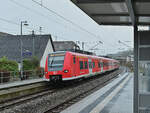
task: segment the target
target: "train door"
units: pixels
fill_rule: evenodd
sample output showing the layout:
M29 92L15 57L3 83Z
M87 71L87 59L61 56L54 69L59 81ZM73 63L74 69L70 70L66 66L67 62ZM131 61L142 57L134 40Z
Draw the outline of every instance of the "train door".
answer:
M103 72L107 71L106 70L106 60L103 60Z
M76 60L77 60L75 56L73 56L73 63L72 64L73 74L71 75L76 76L77 74L77 65Z
M92 74L92 60L90 59L88 60L89 68L89 74Z
M101 59L100 63L101 65L101 72L103 72L103 61Z

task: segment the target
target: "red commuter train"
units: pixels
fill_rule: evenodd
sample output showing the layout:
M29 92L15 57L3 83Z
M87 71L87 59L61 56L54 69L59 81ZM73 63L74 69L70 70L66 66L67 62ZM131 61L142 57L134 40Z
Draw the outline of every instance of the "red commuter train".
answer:
M101 57L91 55L87 55L73 52L65 51L67 52L55 52L48 55L46 60L45 69L45 79L49 81L63 81L72 80L80 78L93 76L108 71L114 70L119 68L119 63L117 60Z

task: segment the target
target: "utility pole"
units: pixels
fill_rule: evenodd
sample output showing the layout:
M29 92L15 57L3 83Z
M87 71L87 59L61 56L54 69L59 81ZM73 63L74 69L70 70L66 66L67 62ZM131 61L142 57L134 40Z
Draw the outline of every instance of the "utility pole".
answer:
M21 65L20 69L21 75L21 80L23 77L23 55L22 57L23 53L23 47L22 36L23 32L22 34L22 29L23 25L28 26L27 21L21 21L21 25L20 32L21 36L20 39L20 44L21 48L20 46L21 50L21 53L20 51L21 57L20 61L21 59L20 63Z
M132 47L119 40L118 43L122 44L127 47L130 48Z
M84 52L84 42L82 42L82 49Z
M100 44L104 44L102 43L104 42L98 41L98 43L90 48L89 50L92 50Z
M55 36L55 41L57 41L57 36Z
M93 50L93 51L96 55L95 51L96 53L95 49L99 50L100 49L96 48L99 44L103 44L103 42L99 41L98 42L98 43L90 48L89 50Z
M42 33L42 27L40 25L39 30L41 36Z
M34 30L32 30L32 34L33 40L32 53L34 57L35 55L35 34Z
M43 0L41 0L41 7L43 4Z

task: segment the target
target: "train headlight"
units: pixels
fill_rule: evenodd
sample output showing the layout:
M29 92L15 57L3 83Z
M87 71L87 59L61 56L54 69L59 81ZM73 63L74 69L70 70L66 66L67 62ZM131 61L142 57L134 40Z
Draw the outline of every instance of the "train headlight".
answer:
M64 73L68 73L69 71L68 70L64 70Z

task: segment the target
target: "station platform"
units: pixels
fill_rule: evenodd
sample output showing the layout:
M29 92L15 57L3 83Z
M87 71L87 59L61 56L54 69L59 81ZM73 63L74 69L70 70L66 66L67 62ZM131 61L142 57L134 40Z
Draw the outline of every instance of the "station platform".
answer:
M1 84L0 87L0 103L13 99L14 99L28 95L37 93L38 92L42 91L47 88L48 84L44 79L45 78L39 78L35 79L31 79L27 80L17 81L11 83Z
M14 87L27 85L36 83L40 82L45 81L44 78L40 78L38 79L33 79L27 80L17 81L9 83L4 84L0 84L0 90L9 88Z
M118 78L115 79L111 82L102 88L90 95L80 101L75 104L74 104L63 111L60 113L132 113L133 111L133 73L124 73L123 75L119 75Z

